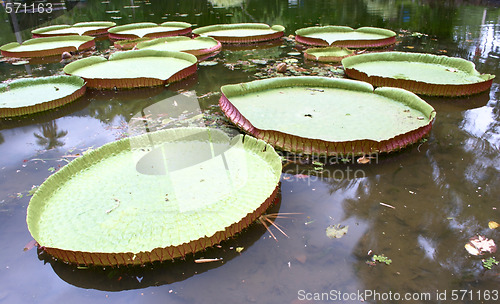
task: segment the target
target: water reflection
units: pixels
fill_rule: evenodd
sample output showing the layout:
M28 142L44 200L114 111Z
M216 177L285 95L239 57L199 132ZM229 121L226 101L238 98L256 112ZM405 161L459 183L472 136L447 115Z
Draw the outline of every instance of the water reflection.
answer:
M45 303L53 302L54 294L64 300L76 296L75 304L103 298L103 293L76 288L72 286L105 290L121 290L168 284L153 290L159 297L139 296L141 292L112 294L115 298L134 303L165 301L172 290L178 292L176 301L186 303L254 302L271 303L290 303L297 299L297 289L326 292L332 289L347 291L373 289L378 291L421 292L448 289L498 289L498 269L489 271L482 268L481 257L469 256L463 247L470 237L480 234L499 241L500 232L488 229L487 221L500 219L498 176L499 125L498 106L500 91L497 78L490 92L461 99L423 98L436 108L438 115L431 135L427 141L381 158L378 163L366 166L339 164L327 166L317 179L300 177L311 172L311 165L300 166L282 181L283 201L280 212L302 212L294 218L280 221L290 238L280 237L278 243L268 237L263 227L248 229L254 241L235 238L232 246L243 246L248 249L239 256L225 245L212 251L217 256L228 255L223 265L194 264L191 257L177 264L156 264L149 268L81 269L46 259L61 278L74 285L61 284L58 276L52 281L53 269L30 263L35 257L9 247L2 261L0 277L10 302L14 293L19 302L31 301L35 297ZM122 25L129 22L179 20L203 26L212 24L240 22L259 22L284 25L288 36L299 28L316 25L378 26L392 29L404 35L395 49L399 51L425 51L472 59L480 72L499 75L499 9L491 6L468 5L469 1L346 1L338 0L296 1L288 0L268 1L248 0L240 7L215 9L206 1L134 1L134 20L129 0L82 2L56 22L72 24L79 21L118 19ZM54 139L70 147L98 146L115 139L109 129L123 127L127 131L129 119L147 107L177 95L158 87L135 97L136 90L117 92L89 92L88 108L79 110L78 117L67 117L57 121ZM22 169L23 159L32 159L36 153L25 146L33 143L33 133L40 134L46 148L50 141L33 123L48 123L44 121L25 122L30 127L1 131L0 141L4 141L2 173L3 197L28 189L46 179L48 166ZM293 49L290 44L259 51L248 50L233 53L227 49L216 57L217 66L200 66L196 82L178 90L196 91L198 95L219 92L221 85L252 80L254 75L251 70L229 69L224 63L235 63L239 60L280 58ZM5 244L29 237L25 227L26 202L11 198L13 208L0 214ZM340 223L349 225L349 232L341 239L331 240L324 235L327 226ZM26 68L0 63L2 80L26 75ZM394 262L390 265L378 264L374 267L365 263L374 254L386 254ZM33 66L33 73L37 75L58 72L62 65ZM340 171L346 176L348 168L362 169L365 176L353 179L341 178ZM1 40L6 43L17 39L4 22ZM201 110L217 103L218 94L200 101ZM41 156L59 158L57 148ZM410 36L416 32L428 35L421 38ZM28 29L21 32L24 39L30 37ZM43 21L33 20L37 26L46 25ZM66 131L67 135L58 139L57 134ZM14 175L19 168L24 175Z
M242 6L245 1L246 0L208 0L209 3L213 5L212 6L216 8L219 7L227 8L232 7Z
M65 130L59 131L55 120L50 122L42 124L39 128L40 133L34 133L34 135L37 139L36 143L44 149L44 150L48 150L64 146L64 142L61 139L65 137L69 132Z

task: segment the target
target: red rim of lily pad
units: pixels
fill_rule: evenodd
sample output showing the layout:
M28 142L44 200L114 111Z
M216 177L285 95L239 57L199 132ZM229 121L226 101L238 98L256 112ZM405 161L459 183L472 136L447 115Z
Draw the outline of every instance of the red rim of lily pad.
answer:
M247 136L239 135L232 139L220 130L204 128L177 128L148 133L107 144L76 159L48 178L38 189L31 199L27 211L27 223L31 234L43 250L65 262L83 265L137 265L157 261L169 260L205 249L235 235L253 223L277 198L282 167L280 157L271 146L260 140ZM73 196L66 201L61 201L57 197L70 195L75 192L91 192L95 189L73 189L75 183L84 183L95 176L89 171L102 172L108 178L95 186L100 189L95 197L95 206L91 206L79 196ZM159 175L141 171L139 162L156 154L157 165L164 163L165 172ZM201 176L207 179L204 186L200 185L200 176L191 173L205 168ZM69 223L74 231L59 232ZM151 183L164 186L146 190ZM194 153L190 159L183 159L185 153ZM88 234L85 239L79 234L82 229ZM84 214L83 218L74 212L75 208ZM125 220L122 216L132 211L136 215L129 214ZM183 179L177 185L173 179ZM193 187L184 187L185 182ZM198 151L191 151L192 147L196 147ZM120 240L114 238L118 233Z
M184 44L186 47L180 47L177 49L171 49L171 51L180 51L191 54L197 56L202 56L216 52L220 51L222 47L220 42L210 37L200 37L192 38L181 36L174 37L166 37L138 43L136 46L137 49L150 49L163 50L162 46L165 46L164 50L169 50L168 47L170 45L180 45ZM197 41L204 46L203 47L194 45Z
M334 46L352 48L376 48L388 46L394 44L396 41L396 33L387 29L371 27L362 27L355 30L353 28L345 26L318 26L314 27L303 28L296 31L295 41L306 45L319 46ZM324 39L313 36L322 34L344 34L348 35L350 34L355 35L351 38L347 37L329 43ZM360 39L355 36L360 34L365 35L375 35L375 37L369 39L369 38Z
M92 22L84 22L78 23L71 25L55 25L39 28L31 31L33 38L50 37L56 36L79 35L96 36L107 35L109 29L117 25L113 22L94 21ZM79 33L78 29L82 29L83 28L89 28L80 33Z
M278 25L271 26L261 23L236 23L234 24L220 24L201 27L192 31L197 36L206 36L214 38L222 43L233 44L244 44L268 41L281 38L284 34L285 27ZM254 31L256 32L238 35L236 31ZM223 34L225 30L228 34ZM260 31L264 33L259 33Z
M85 82L82 78L75 76L54 76L35 78L28 78L16 80L8 84L0 84L0 118L20 116L32 114L56 108L72 102L85 94L86 88ZM2 95L17 99L26 100L30 100L32 103L17 107L4 107L2 104ZM55 99L48 99L46 94L43 94L42 86L46 91L47 87L56 91L50 93ZM72 86L70 89L61 90L61 94L57 93L59 90L58 85ZM25 90L30 90L34 94L27 94ZM41 101L35 101L37 97ZM17 97L15 91L19 92Z
M372 53L359 55L343 59L342 61L346 74L351 78L367 82L375 86L391 86L405 89L418 94L433 96L455 97L471 95L490 90L493 80L496 76L488 74L480 74L475 68L474 63L461 58L457 58L441 55L437 55L418 53L396 52L386 52L382 53ZM442 70L446 69L450 74L461 73L476 78L475 82L467 83L446 83L432 82L424 80L415 80L403 75L391 77L374 74L368 74L356 67L356 65L371 62L380 64L382 70L385 62L400 62L406 64L410 63L413 64L419 63L440 66Z
M164 37L186 35L191 35L192 32L191 23L181 22L168 21L158 25L158 24L150 22L135 23L124 25L117 26L112 28L108 30L109 38L113 40L131 40L146 37L151 39ZM160 31L155 30L142 36L135 33L127 33L127 31L140 30L157 29L160 28Z
M379 88L374 90L370 84L358 81L321 77L308 76L304 77L284 77L254 81L247 83L221 86L222 95L219 101L220 108L230 120L245 132L265 141L276 147L290 152L317 155L337 156L340 154L346 156L368 155L375 153L396 151L417 142L430 132L435 116L435 111L431 106L414 94L408 91L396 88ZM429 122L421 126L382 140L362 139L331 141L295 135L268 128L263 130L257 127L241 113L239 109L231 102L231 98L268 91L278 90L281 95L286 88L303 88L311 91L311 93L327 91L329 89L338 89L375 95L396 101L418 111L427 117L419 117L419 119L425 119ZM342 126L343 133L348 132L349 126ZM332 96L329 100L336 102L336 97ZM341 132L341 130L330 130L327 132ZM254 109L259 108L254 104ZM286 109L286 104L281 107ZM299 99L304 102L308 100ZM369 109L370 105L365 105Z
M148 50L116 52L107 59L99 56L94 56L78 60L69 64L64 67L63 71L67 74L79 76L85 79L88 87L102 89L129 88L150 87L164 85L181 80L195 73L197 69L197 60L196 56L190 54L179 52ZM145 58L154 58L158 60L183 61L185 66L173 74L168 76L171 73L164 70L158 70L155 63L151 63L150 69L165 74L149 77L142 76L130 77L100 77L94 73L82 72L82 70L101 64L108 64L108 62L119 62L123 64L125 60L139 60ZM147 67L143 65L141 69L130 67L130 61L126 70L132 74L140 73ZM107 72L121 72L124 67L116 66Z
M6 44L0 47L1 54L6 57L30 58L31 57L45 57L57 55L60 55L64 52L71 52L87 50L95 46L94 37L86 36L71 35L69 36L61 36L37 38L30 39L25 41L21 44L14 42ZM48 43L48 47L30 50L30 47L43 45ZM54 45L51 48L50 45Z
M313 61L324 62L339 62L343 59L347 57L355 55L355 52L346 48L338 47L327 47L323 48L310 48L304 51L304 55L305 59Z

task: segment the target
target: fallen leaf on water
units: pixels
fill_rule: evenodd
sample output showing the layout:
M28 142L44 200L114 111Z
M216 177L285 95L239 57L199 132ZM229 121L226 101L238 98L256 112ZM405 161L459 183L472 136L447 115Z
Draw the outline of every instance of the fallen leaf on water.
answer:
M490 221L488 224L488 227L491 229L495 229L499 227L500 225L499 223L498 225L498 223L494 221Z
M465 249L472 255L481 255L485 253L492 253L496 252L496 245L492 239L489 239L483 236L475 236L471 238L470 238L468 243L465 245Z
M468 242L465 246L465 248L469 253L469 254L477 256L478 255L480 255L480 251L476 248L470 244Z
M244 249L244 247L236 247L235 251L236 249L236 252L241 253Z
M358 157L357 162L359 164L365 164L370 163L370 158L365 156L363 156L359 158Z
M30 62L26 60L21 60L19 61L12 62L12 65L22 65L27 64Z
M326 234L329 238L333 239L336 238L340 238L344 236L348 231L348 225L344 226L343 226L339 224L337 225L332 225L326 228Z

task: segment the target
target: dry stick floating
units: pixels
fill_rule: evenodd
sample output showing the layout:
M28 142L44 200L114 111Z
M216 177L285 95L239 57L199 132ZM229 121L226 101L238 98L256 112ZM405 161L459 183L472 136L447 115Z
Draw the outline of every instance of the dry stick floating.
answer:
M194 260L195 263L204 263L215 262L223 260L222 258L204 258L200 259Z
M379 204L386 207L390 208L395 209L395 207L391 205L381 202Z
M272 232L269 228L270 227L266 224L266 220L268 222L277 229L284 235L288 238L290 237L285 233L280 225L276 223L269 219L284 218L290 218L282 215L289 215L302 214L300 213L282 213L280 214L276 213L272 213L274 214L269 214L261 215L258 219L259 221L266 229L276 241L278 241L274 234Z

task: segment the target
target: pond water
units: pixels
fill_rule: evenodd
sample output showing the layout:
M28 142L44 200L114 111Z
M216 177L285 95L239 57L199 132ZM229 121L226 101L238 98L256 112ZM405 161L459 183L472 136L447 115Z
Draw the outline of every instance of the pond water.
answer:
M41 251L22 249L32 240L25 219L30 190L84 151L145 130L136 122L146 120L150 129L184 125L195 126L206 125L219 127L231 134L239 132L225 121L217 106L220 86L268 77L271 67L285 60L292 66L290 74L342 75L338 68L304 62L291 38L257 49L228 48L209 60L215 65L200 66L196 75L187 80L169 87L126 91L90 91L81 99L57 110L23 119L0 120L0 243L4 244L0 259L0 302L5 303L216 303L300 303L318 293L328 293L329 297L317 303L331 302L340 297L346 302L359 303L358 293L377 293L379 298L363 297L367 303L398 303L395 294L427 299L426 303L490 303L500 292L500 265L485 270L480 257L469 255L464 247L470 238L479 234L500 242L500 231L487 228L489 220L500 222L500 77L500 10L498 1L470 1L378 0L352 1L260 0L158 1L110 0L55 3L51 14L7 14L1 9L0 44L29 39L32 28L54 24L71 24L84 21L113 21L119 24L144 21L182 21L191 23L196 27L220 23L259 22L285 25L287 36L304 27L318 25L376 26L392 29L399 34L394 50L449 55L473 61L480 72L496 75L491 91L467 98L423 98L437 110L437 118L429 138L400 152L381 156L368 165L348 163L326 164L322 172L315 172L312 164L286 166L282 175L281 202L268 212L297 213L276 220L287 236L271 227L277 241L257 222L237 236L216 247L181 260L120 268L78 267L55 261ZM0 62L0 80L60 74L64 65L57 60L53 63L18 65ZM347 234L337 240L326 237L326 227L339 224L348 226ZM369 263L373 254L384 255L392 260L391 265ZM222 262L195 264L194 258L223 258ZM97 52L106 53L110 42L98 41ZM459 290L468 290L457 301L450 301ZM168 113L168 118L154 114Z

